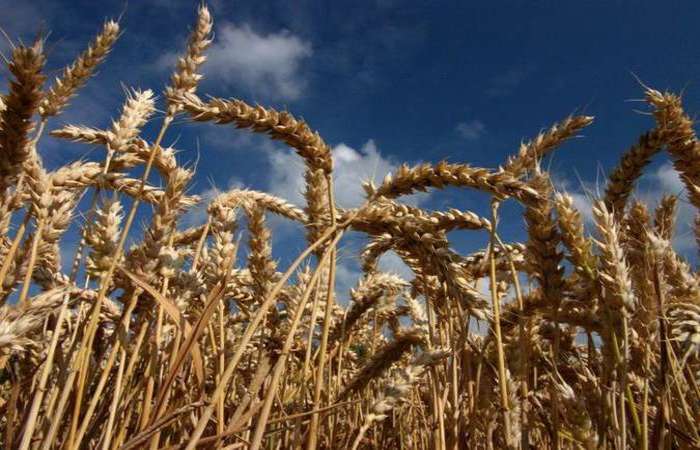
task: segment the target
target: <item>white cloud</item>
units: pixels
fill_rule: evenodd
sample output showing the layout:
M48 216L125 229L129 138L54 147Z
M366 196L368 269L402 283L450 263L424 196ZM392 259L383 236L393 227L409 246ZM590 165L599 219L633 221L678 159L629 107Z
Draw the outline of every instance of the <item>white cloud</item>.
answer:
M304 198L303 194L304 190L304 163L293 151L285 149L276 149L268 153L268 159L271 166L271 172L268 178L268 191L272 194L283 198L297 206L301 206L304 202Z
M334 182L336 201L339 206L346 208L360 206L365 198L365 193L362 187L362 183L367 180L381 181L385 175L396 170L399 164L382 155L373 140L369 140L358 150L354 149L343 143L337 145L332 149L334 160ZM303 193L305 189L304 172L304 166L302 161L294 152L276 150L268 153L271 169L269 191L274 194L288 200L297 205L304 205ZM415 194L401 199L407 203L417 204L427 199L428 193Z
M685 189L684 185L678 173L669 161L661 166L654 172L653 176L656 180L662 189L672 194L681 194Z
M414 277L414 273L403 261L400 256L392 250L382 255L379 260L378 263L379 270L386 272L397 274L406 281L411 281Z
M519 86L535 71L535 67L531 65L522 65L512 67L506 71L493 77L490 81L489 85L485 91L488 96L495 97L504 97L510 94Z
M470 140L477 140L485 133L486 129L484 123L479 120L469 120L471 121L462 122L458 123L455 129L460 136L465 139Z
M248 24L237 25L230 23L225 23L217 29L215 42L207 52L207 60L203 69L206 78L227 85L234 85L239 88L250 90L253 94L275 99L292 100L300 97L307 82L302 72L302 63L312 55L313 51L310 43L286 30L265 34L259 33ZM165 68L172 69L178 55L174 53L169 53L160 58L157 65L161 69Z
M592 209L592 205L593 199L588 193L580 192L569 192L569 194L572 198L573 202L573 206L579 211L585 223L591 224L594 223L594 218Z
M396 165L391 161L380 154L373 140L370 140L358 151L342 143L336 146L333 150L334 163L336 172L334 183L337 202L342 207L348 207L359 206L365 198L365 193L362 187L362 182L368 180L380 180L387 174L395 170Z

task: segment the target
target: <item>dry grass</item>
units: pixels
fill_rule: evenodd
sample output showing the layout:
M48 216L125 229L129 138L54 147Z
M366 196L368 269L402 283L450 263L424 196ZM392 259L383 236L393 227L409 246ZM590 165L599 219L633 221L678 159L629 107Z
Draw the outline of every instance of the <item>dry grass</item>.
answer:
M9 89L0 101L0 447L26 449L363 448L428 448L680 449L700 447L700 276L672 247L678 198L666 196L652 216L643 204L629 201L636 182L653 155L666 149L685 184L691 204L700 208L700 144L679 96L647 89L645 95L655 120L611 174L604 197L594 202L595 229L588 233L570 195L555 191L539 160L592 122L590 117L569 117L523 146L495 170L445 162L401 167L378 185L366 184L367 201L357 209L341 210L334 204L332 150L318 133L291 114L233 99L206 98L195 93L214 25L208 10L202 5L185 53L165 90L162 125L154 142L141 137L141 128L157 108L152 91L129 91L121 115L108 130L70 125L49 132L50 137L104 147L104 160L76 162L49 173L37 151L49 117L59 116L109 52L119 34L118 23L107 21L99 35L50 88L44 87L42 42L15 48L11 56ZM306 165L306 205L297 206L263 192L236 189L221 194L208 205L206 224L185 230L177 228L181 217L200 200L186 193L193 173L160 144L177 116L260 132L295 149ZM466 210L428 211L400 203L404 195L449 186L472 188L492 196L490 218ZM359 231L369 237L362 255L363 274L346 305L339 304L335 284L337 248L346 231ZM270 212L305 227L308 246L290 266L280 269L272 256ZM522 243L504 243L498 233L498 209L502 202L520 202L528 239ZM481 234L485 249L467 256L451 250L447 233L455 229ZM79 225L83 237L68 274L61 271L60 242L72 222ZM414 274L407 280L378 270L378 258L389 250L398 254ZM150 204L151 215L141 241L127 250L124 244L142 202ZM238 219L245 217L248 256L239 258ZM83 194L91 200L86 210L75 210ZM487 298L478 283L489 282Z

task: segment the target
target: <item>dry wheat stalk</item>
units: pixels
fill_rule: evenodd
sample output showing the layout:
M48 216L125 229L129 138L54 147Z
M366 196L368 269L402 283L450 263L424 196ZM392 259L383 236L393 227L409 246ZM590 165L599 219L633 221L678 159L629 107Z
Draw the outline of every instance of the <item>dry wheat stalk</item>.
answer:
M245 189L233 189L225 193L219 195L211 202L209 207L210 211L219 208L233 208L240 204L244 204L257 207L266 210L295 221L306 223L308 219L303 211L285 200L263 192Z
M593 207L593 211L600 236L596 241L601 253L599 260L600 265L598 269L600 282L605 291L604 298L607 305L614 310L622 310L623 314L634 310L636 302L629 275L629 269L619 239L619 226L603 202L597 201Z
M184 95L181 100L184 109L191 114L193 119L197 121L213 121L220 124L234 123L238 128L249 128L256 132L267 133L274 139L280 140L297 150L300 156L305 159L311 168L320 169L327 173L332 172L332 163L329 146L325 143L318 133L313 132L305 122L296 119L289 112L279 112L273 109L260 106L253 107L240 100L228 100L215 98L206 103L192 95Z
M424 343L426 338L423 332L419 329L411 329L402 331L396 336L394 340L378 351L372 358L353 378L338 396L338 400L343 400L353 393L360 390L369 383L372 379L380 377L392 364L396 362L407 352L414 346L420 345Z
M678 341L685 347L682 362L685 363L693 354L697 359L700 355L700 307L695 304L673 304L669 313L672 326L671 332L674 339Z
M694 194L692 186L700 184L700 149L693 127L693 120L682 110L681 97L670 93L664 93L651 89L646 89L646 99L654 108L654 115L658 127L664 130L663 142L667 145L667 149L674 160L674 167L680 174L689 191L689 199L696 207L700 206L700 199Z
M554 203L558 216L558 224L562 241L565 245L569 252L567 256L578 272L585 277L592 279L596 264L595 257L592 252L591 241L586 237L583 222L580 212L575 208L572 197L566 194L556 193Z
M535 139L529 142L521 144L517 155L509 157L502 169L516 177L520 177L529 171L534 170L544 156L549 152L553 150L566 140L572 137L579 131L592 123L594 118L589 116L569 116L561 122L552 126L550 130L539 133Z
M474 168L464 164L453 164L443 161L434 166L429 164L422 164L412 168L407 165L403 165L393 174L387 176L379 187L374 187L371 183L365 185L365 189L369 195L382 196L393 198L404 195L408 195L416 191L424 191L429 187L441 188L450 185L464 187L469 187L491 193L500 197L507 197L511 196L525 202L533 201L540 195L527 185L503 170L493 172L482 168Z
M265 218L264 211L259 207L251 205L245 209L248 220L249 238L249 248L248 265L253 282L253 289L256 297L263 299L267 294L276 273L277 264L272 260L271 233L265 222Z
M92 276L99 277L109 268L111 255L113 255L116 247L121 223L123 216L121 203L115 198L107 200L104 200L102 204L96 211L96 215L95 220L87 225L88 229L86 236L87 243L93 249L86 262L86 268Z
M674 237L676 214L677 202L678 198L674 195L665 195L661 200L655 211L654 218L654 225L657 233L662 239L670 240Z
M546 301L551 302L552 308L557 309L562 296L563 276L563 270L561 266L562 256L557 248L561 239L553 215L553 206L550 197L552 190L549 178L544 174L538 171L534 176L530 185L540 193L541 199L528 207L525 212L525 218L528 225L528 236L527 251L531 258L528 262L528 269L539 283Z
M15 80L10 83L9 93L4 97L4 108L0 115L0 191L3 191L13 183L21 171L23 163L28 159L30 152L30 133L34 127L32 117L37 111L43 95L41 90L45 77L41 72L45 61L42 42L38 41L31 47L17 46L12 53L12 60L8 67Z
M168 103L169 113L172 114L182 108L176 99L185 94L194 94L197 86L203 76L198 73L199 68L206 60L204 53L211 43L212 39L213 20L209 11L206 5L201 4L198 11L198 16L196 25L190 36L185 55L177 60L177 70L172 74L171 83L165 90L165 94L168 99Z
M607 208L615 213L617 217L621 217L624 212L628 199L633 189L635 181L641 176L643 170L649 163L651 158L662 149L663 141L663 134L661 130L655 129L642 134L639 138L638 142L624 153L619 164L610 175L604 198Z
M371 273L367 276L359 281L357 287L351 290L350 294L353 302L349 309L348 309L342 322L338 323L330 333L329 340L333 342L339 339L348 340L353 333L353 327L359 321L363 314L370 309L380 301L382 297L389 296L394 296L407 286L406 282L397 276L391 274L381 273Z
M69 66L64 69L61 77L56 79L54 85L47 92L39 107L39 111L43 118L59 115L66 106L68 102L87 81L97 67L107 56L119 35L119 24L111 19L105 22L102 30L84 52Z
M110 151L126 151L128 145L138 136L140 129L154 112L155 108L152 91L146 90L144 91L136 91L127 94L127 100L123 108L122 114L118 120L113 122L112 128L107 135L107 146Z

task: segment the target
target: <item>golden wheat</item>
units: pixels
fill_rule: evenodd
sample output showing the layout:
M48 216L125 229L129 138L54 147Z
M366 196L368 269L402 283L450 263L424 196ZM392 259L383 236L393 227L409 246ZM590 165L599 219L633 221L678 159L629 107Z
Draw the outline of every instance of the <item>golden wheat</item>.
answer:
M162 123L154 141L141 134L159 106L153 91L128 90L122 111L108 130L69 124L43 134L49 117L60 116L120 36L118 23L109 20L89 47L45 90L43 42L14 48L8 66L12 79L0 102L0 445L8 449L103 449L288 448L551 449L700 448L700 279L695 268L673 247L680 197L665 195L654 211L633 197L634 186L653 156L665 149L684 183L692 208L700 207L700 144L679 96L648 89L644 92L656 124L627 151L610 175L602 199L593 199L594 229L589 231L572 195L556 191L540 160L593 122L593 117L573 116L540 133L495 169L445 162L402 165L377 185L365 182L366 202L347 210L335 205L332 148L310 125L287 112L249 104L239 99L201 98L196 94L214 27L210 11L202 4L186 48L165 91ZM303 206L267 193L239 188L219 193L199 210L206 213L205 223L182 229L186 212L203 201L187 192L195 172L179 160L176 149L160 146L178 114L193 122L209 121L263 134L293 148L305 163ZM479 190L491 199L489 218L460 208L432 211L400 202L404 195L447 186ZM273 256L270 213L304 227L308 246L285 268ZM361 273L346 305L336 283L339 246L348 231L367 237L359 256ZM102 159L77 161L50 171L43 165L42 150L44 139L67 139L103 149ZM503 242L499 229L499 205L517 202L523 209L523 242ZM62 239L74 225L82 238L67 274L61 269ZM454 232L472 232L482 245L466 255L451 246ZM405 278L382 270L382 256L398 257L412 271ZM126 248L138 212L144 223L142 236Z

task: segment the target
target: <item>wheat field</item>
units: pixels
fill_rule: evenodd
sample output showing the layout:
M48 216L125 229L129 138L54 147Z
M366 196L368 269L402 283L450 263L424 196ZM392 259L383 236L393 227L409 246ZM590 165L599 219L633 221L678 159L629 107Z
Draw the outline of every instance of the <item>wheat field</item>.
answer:
M622 156L593 205L594 227L587 227L571 195L557 190L539 161L593 122L592 116L571 116L535 136L496 169L451 162L404 165L378 183L365 183L365 204L348 210L335 206L332 149L310 125L285 111L197 92L214 22L206 6L199 7L186 50L161 96L149 90L128 90L123 108L108 130L73 124L48 130L47 120L60 115L106 57L121 33L118 22L108 20L93 41L53 82L46 81L44 41L15 45L7 60L10 81L0 101L0 446L6 449L371 449L625 449L700 449L700 274L672 247L679 197L667 194L657 206L638 202L633 189L652 157L664 150L684 183L688 203L700 209L700 144L680 96L643 87L651 126ZM206 223L186 229L181 218L203 200L187 192L195 170L162 141L181 122L214 122L234 133L261 133L294 149L305 165L305 205L296 205L264 192L236 189L221 193L206 205ZM448 187L480 190L491 198L488 218L466 210L429 211L400 201L411 193ZM270 215L302 225L308 244L292 263L281 268L272 256ZM348 295L336 290L338 250L348 232L360 232L368 238L361 256L362 275ZM69 140L100 149L87 158L47 172L40 156L42 143L50 139ZM504 242L498 232L499 208L505 202L521 205L524 242ZM480 233L485 248L469 255L454 251L447 234L454 231ZM394 251L413 272L408 279L379 270L378 259ZM75 224L82 238L72 261L61 263L61 238ZM155 140L143 138L141 129L148 121L161 124ZM147 217L144 231L134 223L138 213ZM693 230L700 243L700 218Z

